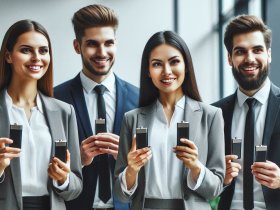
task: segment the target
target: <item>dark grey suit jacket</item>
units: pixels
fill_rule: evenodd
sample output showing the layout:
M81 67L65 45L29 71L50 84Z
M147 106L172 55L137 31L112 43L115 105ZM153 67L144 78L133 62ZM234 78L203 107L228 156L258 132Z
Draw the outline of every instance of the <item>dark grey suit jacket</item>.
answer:
M266 116L265 125L262 144L268 146L267 159L275 163L280 167L280 89L272 84L269 96ZM225 125L224 129L225 135L225 155L231 154L230 145L232 135L231 134L231 129L234 106L236 98L236 91L235 94L229 96L213 104L213 105L222 108ZM262 186L265 201L267 210L279 210L280 206L280 189L272 189ZM231 204L235 188L235 179L229 186L227 186L221 195L219 206L219 210L225 210L230 209Z
M64 202L64 200L70 200L76 198L82 190L82 177L78 137L76 119L74 109L71 105L65 103L53 98L44 95L40 93L40 99L41 97L45 117L50 131L53 143L52 146L52 153L48 159L54 156L54 140L65 139L68 141L68 146L71 156L71 170L69 178L69 185L66 190L61 191L55 188L51 179L48 182L48 187L52 210L62 210L66 209ZM5 169L5 176L0 185L0 210L22 210L22 187L20 169L20 163L19 158L11 160L10 166ZM9 137L9 120L5 98L5 91L0 91L0 137Z
M185 106L186 114L185 118L190 124L190 138L198 148L198 158L201 163L206 166L206 171L205 176L200 186L194 191L187 187L187 179L188 169L185 169L182 183L182 187L185 209L211 210L208 200L222 192L225 169L224 153L224 143L223 122L221 110L209 105L187 98ZM143 167L138 174L138 186L133 195L129 196L121 190L121 181L119 176L127 166L127 155L130 150L133 136L136 131L136 127L147 127L150 133L153 122L155 110L155 102L152 105L134 110L126 113L121 129L119 151L115 169L115 192L119 199L125 202L132 200L132 205L131 209L139 210L143 209L145 189L145 171Z

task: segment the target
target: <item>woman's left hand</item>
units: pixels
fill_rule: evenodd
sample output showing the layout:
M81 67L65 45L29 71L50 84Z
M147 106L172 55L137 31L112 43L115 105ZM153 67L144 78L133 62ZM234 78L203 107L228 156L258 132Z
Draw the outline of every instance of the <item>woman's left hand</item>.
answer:
M70 154L68 150L67 151L67 161L66 163L55 157L53 157L50 164L49 163L48 172L49 176L54 180L58 182L59 185L61 185L66 181L67 177L71 170L70 169Z
M197 158L198 158L198 150L195 144L191 141L187 139L182 138L180 141L187 146L178 146L174 147L174 152L175 152L178 159L182 160L186 168L187 168L192 171L192 176L193 180L197 180L201 170L199 162Z

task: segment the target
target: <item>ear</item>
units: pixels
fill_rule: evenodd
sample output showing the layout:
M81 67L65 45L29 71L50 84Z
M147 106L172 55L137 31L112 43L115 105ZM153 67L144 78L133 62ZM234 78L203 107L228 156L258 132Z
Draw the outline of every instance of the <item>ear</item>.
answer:
M269 48L267 52L268 54L268 63L271 63L272 59L271 52L271 48Z
M77 54L80 54L81 53L81 49L79 41L76 39L73 40L73 45L75 50Z
M231 55L232 54L228 53L228 62L231 67L233 65Z
M5 59L7 63L11 64L12 62L11 56L9 51L7 50L6 49L5 55Z

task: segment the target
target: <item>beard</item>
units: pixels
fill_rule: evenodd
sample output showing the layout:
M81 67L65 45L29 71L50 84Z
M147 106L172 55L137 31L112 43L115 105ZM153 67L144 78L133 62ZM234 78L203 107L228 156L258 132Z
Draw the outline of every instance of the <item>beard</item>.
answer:
M232 67L232 73L235 79L238 83L240 87L241 87L245 90L249 91L259 89L262 85L268 76L269 72L269 66L265 66L259 71L255 79L251 79L249 76L243 75L243 74L239 72L239 70L234 67Z
M82 61L87 70L90 71L93 75L98 76L102 76L107 75L110 71L114 63L114 60L111 64L108 69L109 70L103 71L98 71L82 56Z

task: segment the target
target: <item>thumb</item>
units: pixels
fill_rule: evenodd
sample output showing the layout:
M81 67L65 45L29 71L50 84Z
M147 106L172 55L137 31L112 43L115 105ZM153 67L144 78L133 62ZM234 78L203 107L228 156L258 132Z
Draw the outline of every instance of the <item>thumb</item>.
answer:
M136 135L134 135L132 140L132 144L130 152L131 151L136 151Z
M66 162L66 163L70 165L70 153L68 149L67 149Z

